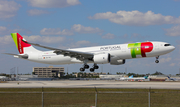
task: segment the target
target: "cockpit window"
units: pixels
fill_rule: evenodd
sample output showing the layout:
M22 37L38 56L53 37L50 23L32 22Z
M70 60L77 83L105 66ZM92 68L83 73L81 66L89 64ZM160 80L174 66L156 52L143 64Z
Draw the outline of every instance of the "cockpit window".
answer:
M166 44L163 46L170 46L170 44Z

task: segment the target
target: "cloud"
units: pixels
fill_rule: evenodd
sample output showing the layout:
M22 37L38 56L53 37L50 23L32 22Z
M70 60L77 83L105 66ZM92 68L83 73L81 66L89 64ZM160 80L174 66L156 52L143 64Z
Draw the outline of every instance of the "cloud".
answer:
M83 46L87 46L91 45L91 42L90 41L82 40L83 41L79 41L74 44L76 45L72 45L76 47Z
M78 24L74 24L71 28L71 30L65 29L64 28L61 32L61 28L44 28L39 32L43 35L68 35L69 36L74 34L75 32L80 33L96 33L100 34L104 31L98 28L86 27L82 25Z
M32 9L28 11L28 14L31 16L37 15L48 14L49 12L44 10Z
M74 42L68 45L68 48L76 48L80 47L83 48L81 47L94 46L98 44L92 43L89 41L83 40L81 41Z
M137 33L133 33L131 37L132 37L136 38L141 36L141 35Z
M35 42L48 43L56 43L63 42L65 39L65 37L56 36L58 37L54 36L41 36L37 35L34 35L30 36L23 36L27 41L31 42Z
M128 34L125 34L121 37L126 38L128 37Z
M115 23L124 25L135 26L143 26L154 25L171 24L175 24L180 23L180 17L178 18L171 16L164 16L160 14L155 14L155 13L151 11L148 11L145 13L140 12L136 10L134 11L117 11L117 13L108 12L104 13L97 13L93 16L90 16L89 19L107 19L112 22Z
M61 31L61 29L59 28L44 28L39 32L43 35L73 35L73 32L70 30L65 29Z
M0 26L0 34L1 34L7 31L7 28L3 26Z
M23 29L10 29L4 26L0 26L0 33L1 35L8 34L12 33L17 32L27 31L28 32L27 30Z
M80 0L28 0L28 2L29 2L31 6L35 7L46 8L61 8L75 5L82 4L78 1Z
M175 63L171 63L170 66L175 66L177 64Z
M17 2L12 1L8 1L2 0L0 2L0 19L10 18L15 16L17 11L18 11L21 6L22 5L15 3Z
M53 36L41 36L37 35L27 36L23 35L23 36L27 41L37 43L37 42L40 43L38 42L43 43L57 43L65 41L66 38L65 37L61 37L57 36L59 37ZM11 36L12 35L6 35L1 37L0 38L0 43L1 45L5 45L10 44L14 42Z
M180 36L180 25L176 26L171 27L173 28L168 29L164 29L166 33L166 35L171 36Z
M76 41L70 40L66 40L66 42L62 45L58 46L58 48L63 49L69 49L73 48L71 49L76 48L88 47L93 46L97 46L97 44L96 43L92 43L89 41L85 40L74 42Z
M162 63L168 62L172 59L169 57L167 58L161 58L160 61Z
M84 25L78 24L74 24L71 29L72 29L72 31L80 33L101 33L104 31L100 29L96 27L97 28L87 27L82 26Z
M6 36L0 37L0 44L4 44L4 45L12 43L13 41L12 37L9 35L4 35Z
M110 33L108 33L104 35L101 37L104 39L114 39L115 37L115 35Z

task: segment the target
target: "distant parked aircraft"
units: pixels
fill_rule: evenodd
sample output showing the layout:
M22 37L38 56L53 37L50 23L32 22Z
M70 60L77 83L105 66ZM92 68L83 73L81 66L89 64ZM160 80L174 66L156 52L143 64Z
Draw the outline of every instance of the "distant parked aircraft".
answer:
M6 79L8 77L4 76L0 76L0 79Z
M170 79L168 80L176 81L180 80L180 79L174 78L170 78L172 77L166 76Z
M133 75L132 75L128 77L123 77L118 80L131 80L135 81L138 80L142 80L147 79L147 76L141 77L133 77Z
M4 81L8 79L6 76L0 76L0 80L3 80Z
M133 77L133 75L132 75L128 77L122 77L118 79L120 80L126 80L134 78Z
M18 33L12 33L11 35L20 54L17 54L5 53L9 55L14 55L14 57L24 59L31 61L38 62L38 63L51 64L57 65L64 64L83 63L83 67L80 68L80 71L84 71L89 68L88 62L89 63L94 63L93 67L89 69L92 73L95 69L97 69L100 67L96 64L105 64L109 63L112 65L118 65L125 64L125 60L128 59L139 58L152 57L156 57L155 63L159 63L158 59L160 55L163 55L168 53L174 50L176 48L168 43L164 42L143 42L133 43L119 44L102 46L88 47L84 48L66 49L62 49L54 48L33 43L28 42ZM42 51L35 49L32 45L48 49L53 51Z

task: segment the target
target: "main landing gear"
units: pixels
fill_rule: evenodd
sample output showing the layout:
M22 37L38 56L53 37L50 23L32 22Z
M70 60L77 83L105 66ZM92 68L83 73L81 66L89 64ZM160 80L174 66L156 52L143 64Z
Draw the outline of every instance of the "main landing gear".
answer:
M80 68L80 71L85 71L85 69L89 69L89 65L85 64L84 63L84 67Z
M94 72L94 70L99 68L100 67L96 64L94 64L92 69L91 67L90 70L92 72Z
M96 64L95 63L91 69L90 67L90 71L93 72L94 72L94 70L99 68L100 67ZM85 69L89 69L89 65L85 64L84 65L81 69L80 67L80 71L85 71Z
M155 63L159 63L159 59L158 61L159 57L160 56L157 56L155 62Z

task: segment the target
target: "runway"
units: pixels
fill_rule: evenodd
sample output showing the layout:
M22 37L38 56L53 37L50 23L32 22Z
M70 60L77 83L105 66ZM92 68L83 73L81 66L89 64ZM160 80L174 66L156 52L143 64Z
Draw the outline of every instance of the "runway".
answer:
M145 88L147 89L151 87L151 89L180 89L180 82L132 82L116 81L110 80L112 81L98 80L93 80L87 81L77 80L73 81L69 80L61 80L59 81L9 81L6 83L0 83L0 88L39 88L44 87L51 88L49 87L60 88L95 88L93 87L100 88Z

